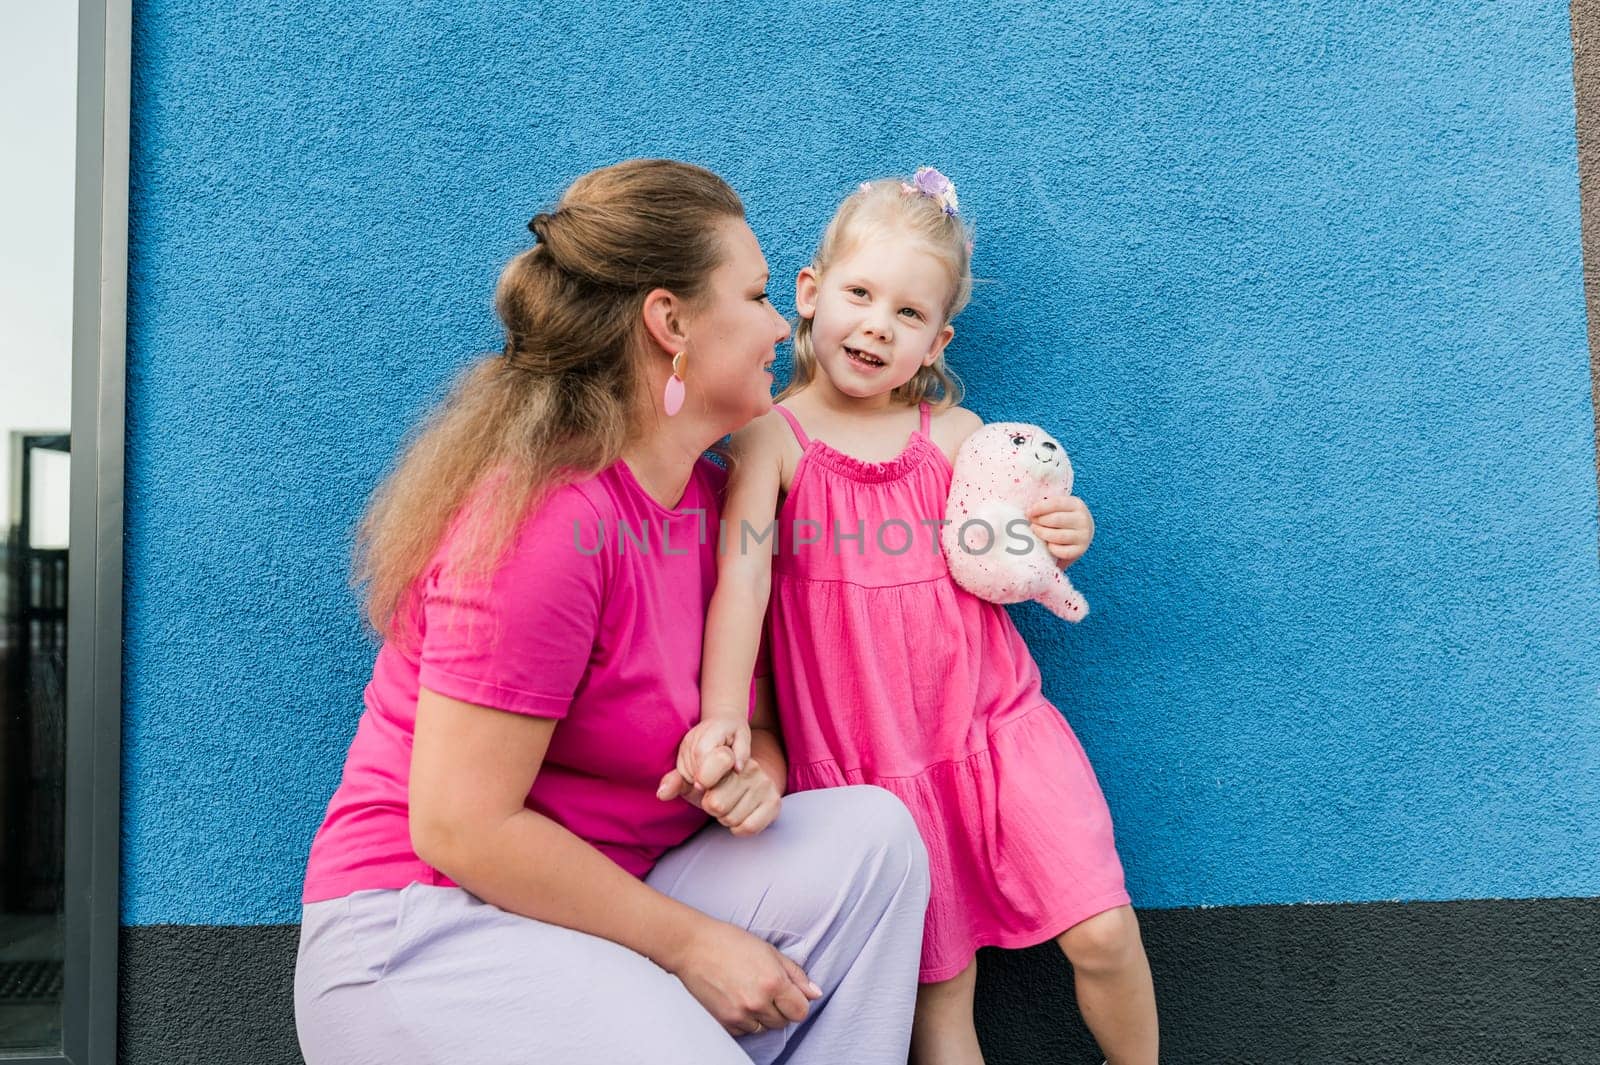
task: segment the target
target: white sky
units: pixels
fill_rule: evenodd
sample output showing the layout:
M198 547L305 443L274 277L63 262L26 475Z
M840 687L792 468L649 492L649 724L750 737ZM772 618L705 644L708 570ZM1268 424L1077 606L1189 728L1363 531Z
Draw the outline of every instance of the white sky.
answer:
M76 100L76 3L72 0L0 0L0 208L0 525L12 523L10 432L17 429L59 431L69 429L70 396L71 280ZM45 528L35 527L36 539L65 542L65 484L59 473L50 477L45 505L53 513Z

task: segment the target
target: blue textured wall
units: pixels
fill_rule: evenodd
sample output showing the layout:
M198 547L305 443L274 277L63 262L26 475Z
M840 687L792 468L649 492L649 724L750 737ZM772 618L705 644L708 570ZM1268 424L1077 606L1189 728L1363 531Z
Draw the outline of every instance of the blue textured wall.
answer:
M1089 749L1110 800L1137 905L1600 895L1600 602L1593 433L1582 295L1571 67L1566 4L1279 4L1129 3L1043 13L1025 4L813 4L557 5L522 15L491 3L211 4L153 1L135 4L129 386L124 920L131 924L294 921L303 859L353 731L370 657L344 584L350 526L405 430L474 354L499 345L488 301L498 266L528 239L522 224L579 171L628 156L663 153L708 164L739 188L779 279L800 268L835 200L860 179L934 162L953 176L978 227L981 286L950 354L981 415L1046 423L1069 447L1100 533L1073 575L1097 613L1072 629L1029 607L1017 612L1056 697Z

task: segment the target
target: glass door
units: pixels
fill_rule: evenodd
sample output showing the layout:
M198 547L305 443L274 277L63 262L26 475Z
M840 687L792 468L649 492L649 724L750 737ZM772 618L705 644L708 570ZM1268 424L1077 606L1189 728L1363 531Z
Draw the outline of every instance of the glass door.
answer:
M121 605L122 433L124 386L129 17L126 3L64 0L60 3L0 5L0 143L7 148L0 186L11 209L0 214L0 1060L110 1064L115 1060Z

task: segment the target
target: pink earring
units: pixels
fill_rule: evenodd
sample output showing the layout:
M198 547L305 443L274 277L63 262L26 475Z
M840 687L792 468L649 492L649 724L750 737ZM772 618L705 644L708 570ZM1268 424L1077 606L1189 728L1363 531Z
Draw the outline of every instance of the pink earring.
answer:
M685 385L681 374L680 361L686 357L686 353L680 351L673 356L672 367L673 371L666 384L663 397L665 412L668 416L676 415L682 407L685 395Z

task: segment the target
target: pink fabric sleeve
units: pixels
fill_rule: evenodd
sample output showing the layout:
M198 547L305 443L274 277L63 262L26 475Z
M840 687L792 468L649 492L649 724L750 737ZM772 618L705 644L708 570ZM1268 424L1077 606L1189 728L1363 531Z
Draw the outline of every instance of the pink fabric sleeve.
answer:
M423 622L419 685L468 703L519 713L555 718L564 717L586 669L598 631L604 585L605 550L586 554L579 547L596 545L600 520L592 505L576 488L562 487L526 518L499 567L487 578L449 574L441 576L437 567L425 582L422 600Z

